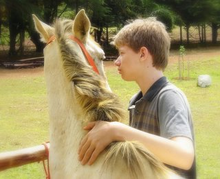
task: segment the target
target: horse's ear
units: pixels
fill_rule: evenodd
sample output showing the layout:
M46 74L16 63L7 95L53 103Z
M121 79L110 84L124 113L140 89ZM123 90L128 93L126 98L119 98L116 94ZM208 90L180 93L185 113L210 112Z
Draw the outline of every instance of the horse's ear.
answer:
M40 34L41 38L41 42L42 41L46 43L47 43L49 39L54 33L54 29L50 26L39 20L37 16L33 14L32 15L36 31Z
M91 24L89 19L86 14L84 9L83 9L79 11L74 20L73 27L73 33L75 37L76 37L84 43L86 40L86 39L88 36L90 29Z

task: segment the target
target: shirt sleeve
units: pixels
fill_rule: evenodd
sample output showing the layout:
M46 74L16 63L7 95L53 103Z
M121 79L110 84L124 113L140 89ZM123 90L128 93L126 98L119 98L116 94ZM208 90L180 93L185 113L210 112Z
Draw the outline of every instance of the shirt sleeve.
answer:
M169 139L175 137L186 137L192 140L193 140L193 136L190 125L191 117L190 110L188 105L188 102L184 94L182 94L178 91L172 90L167 90L160 95L159 100L158 107L158 112L160 127L160 134L162 137L169 138Z

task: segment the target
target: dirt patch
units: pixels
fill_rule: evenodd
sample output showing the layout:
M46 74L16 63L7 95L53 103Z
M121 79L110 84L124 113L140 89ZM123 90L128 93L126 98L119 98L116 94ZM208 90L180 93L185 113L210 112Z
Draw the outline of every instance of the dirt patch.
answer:
M187 60L200 60L210 58L215 58L220 57L220 47L210 47L208 48L204 48L190 49L186 49L184 58ZM171 50L169 58L169 63L173 63L178 61L179 57L179 51L177 50ZM107 61L104 63L106 68L111 67L115 67L115 66L113 61Z
M10 69L0 68L0 79L5 78L22 78L35 76L39 76L43 74L44 73L43 68L44 67L40 67L36 68L32 68L16 69Z
M38 68L33 68L15 69L10 69L0 68L0 79L3 78L20 78L34 76L39 76L43 74L43 67L36 67ZM211 48L188 50L186 48L185 59L190 60L200 60L210 58L219 58L220 56L220 47L215 47ZM179 57L179 52L177 51L171 51L169 61L169 63L173 63L178 61ZM105 61L104 64L105 68L116 68L113 61Z
M205 48L189 49L191 50L186 49L185 53L185 57L183 57L187 60L201 60L209 58L216 58L220 57L220 47L208 47L210 48ZM171 51L169 59L169 63L172 63L178 61L179 57L179 51L175 50L176 51Z

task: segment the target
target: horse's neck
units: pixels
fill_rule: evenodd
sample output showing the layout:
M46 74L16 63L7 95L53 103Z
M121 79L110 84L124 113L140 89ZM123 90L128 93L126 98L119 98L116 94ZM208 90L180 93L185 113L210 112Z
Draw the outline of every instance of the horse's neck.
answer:
M55 58L59 58L59 54L52 54L58 56L56 57L52 60L50 56L46 57L45 64L45 74L47 87L49 107L50 125L50 138L54 143L56 142L62 145L67 145L68 140L69 136L78 136L74 138L74 142L79 142L84 134L82 130L82 124L80 119L83 115L80 108L75 99L74 91L72 82L68 81L65 75L64 71L62 67L62 61L59 59L55 59Z

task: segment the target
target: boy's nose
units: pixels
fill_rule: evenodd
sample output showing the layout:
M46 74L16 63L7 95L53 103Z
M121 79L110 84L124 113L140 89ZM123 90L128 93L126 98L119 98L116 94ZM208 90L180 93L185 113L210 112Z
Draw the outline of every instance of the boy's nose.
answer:
M115 65L118 66L120 65L120 61L119 56L114 62Z

